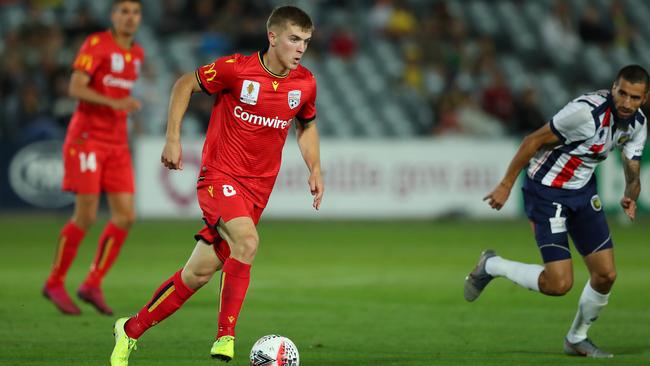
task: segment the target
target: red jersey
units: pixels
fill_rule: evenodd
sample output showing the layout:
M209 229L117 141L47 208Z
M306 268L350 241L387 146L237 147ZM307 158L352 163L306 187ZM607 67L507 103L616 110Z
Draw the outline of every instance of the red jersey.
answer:
M209 94L216 94L202 155L202 167L200 175L206 179L219 174L225 174L234 178L247 190L251 200L260 207L265 207L276 179L281 163L282 150L294 117L301 123L306 123L316 118L316 81L312 73L301 65L284 76L272 73L263 63L261 52L248 56L237 54L220 58L210 64L199 67L196 71L196 76L202 89Z
M128 97L139 75L141 65L144 59L144 53L141 47L135 43L128 49L123 49L116 43L110 30L92 34L86 38L73 64L73 69L85 72L90 76L89 88L105 96L118 99ZM80 100L69 125L66 140L69 141L90 139L105 143L126 145L128 141L126 119L127 121L127 111L113 109L108 106L96 104Z

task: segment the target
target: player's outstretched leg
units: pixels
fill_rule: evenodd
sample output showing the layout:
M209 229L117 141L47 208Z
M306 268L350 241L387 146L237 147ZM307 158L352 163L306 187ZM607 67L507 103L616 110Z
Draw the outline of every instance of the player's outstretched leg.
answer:
M219 359L228 362L234 358L234 331L246 294L250 281L250 273L251 265L239 261L231 257L226 260L223 267L222 277L220 309L219 313L217 338L212 347L210 353L212 358Z
M602 350L597 346L588 338L586 338L580 341L575 343L571 343L566 337L564 343L564 353L571 356L579 356L597 358L612 358L613 354Z
M43 288L43 295L48 299L63 313L69 315L79 315L81 311L69 296L64 286L64 283L67 272L76 256L79 246L85 235L85 230L78 226L71 220L62 228L59 239L59 244L50 274Z
M115 337L115 345L110 358L110 366L128 366L129 357L132 350L137 349L136 345L137 339L131 338L125 333L125 324L129 319L125 317L118 319L115 323L113 333Z
M476 266L465 279L464 292L464 296L466 300L471 302L477 299L484 289L494 277L486 272L486 263L488 259L496 256L495 250L488 249L480 254L479 260Z
M196 291L186 285L182 279L182 271L178 271L157 289L149 303L142 308L137 314L126 321L125 328L125 332L130 338L137 339L148 329L164 320L180 308L186 300L190 298Z
M600 313L608 303L612 287L616 278L616 272L613 255L613 249L609 248L592 253L584 257L585 262L590 272L590 280L586 283L580 296L578 310L571 327L568 332L565 339L564 352L570 355L577 355L600 358L608 358L613 356L612 354L601 350L588 338L588 330L599 317Z
M113 315L113 310L106 304L101 286L102 281L114 263L128 234L128 230L120 227L109 220L100 237L96 254L87 277L77 292L78 297L96 308L96 310L105 315ZM130 222L122 225L129 228Z

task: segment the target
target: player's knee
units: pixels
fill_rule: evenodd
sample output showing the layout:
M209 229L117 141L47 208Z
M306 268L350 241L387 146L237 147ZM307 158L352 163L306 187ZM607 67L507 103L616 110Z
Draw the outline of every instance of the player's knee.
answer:
M611 287L614 283L617 277L617 274L615 270L611 270L601 273L595 273L591 275L591 280L593 284L597 287Z
M129 229L133 224L135 222L136 216L134 211L130 211L122 213L113 215L111 220L112 220L114 224L121 228L125 229Z
M181 273L181 277L183 281L187 286L193 290L197 290L209 282L212 277L214 273L213 271L207 271L193 268L185 267Z
M252 260L255 256L259 243L258 237L254 235L246 235L237 240L236 246L236 251L239 257L245 260Z
M76 212L73 218L74 223L79 227L87 231L97 220L97 216L96 212Z
M554 296L562 296L569 292L573 285L573 280L570 278L557 278L549 281L546 287L544 292L549 295Z

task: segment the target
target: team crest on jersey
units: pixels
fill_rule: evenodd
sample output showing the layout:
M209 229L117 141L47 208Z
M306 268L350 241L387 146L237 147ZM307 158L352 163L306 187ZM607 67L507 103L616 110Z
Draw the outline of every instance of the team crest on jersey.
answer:
M601 211L602 209L602 203L598 195L593 195L590 201L591 205L595 212L596 211Z
M299 90L293 90L288 92L288 104L291 109L293 109L297 107L300 103L301 95L301 91Z
M241 91L240 96L240 102L251 105L255 105L257 104L260 87L260 83L255 81L244 80Z
M620 145L624 144L630 139L630 135L628 134L622 134L617 140L617 144Z
M123 55L120 53L112 53L111 56L111 71L117 73L123 72L125 65L125 61Z

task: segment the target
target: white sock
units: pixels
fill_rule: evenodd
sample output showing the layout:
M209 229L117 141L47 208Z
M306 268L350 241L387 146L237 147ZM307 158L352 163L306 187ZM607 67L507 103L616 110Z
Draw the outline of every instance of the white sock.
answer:
M486 269L487 273L495 277L500 276L505 277L519 285L525 288L539 292L539 277L545 267L534 264L528 264L507 260L499 256L488 258L486 264Z
M587 332L592 323L597 319L600 312L608 303L609 293L605 294L601 294L593 289L588 281L580 297L578 311L571 327L567 335L568 342L577 343L587 338Z

